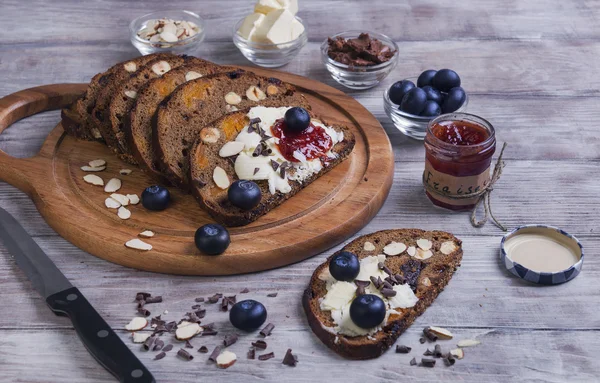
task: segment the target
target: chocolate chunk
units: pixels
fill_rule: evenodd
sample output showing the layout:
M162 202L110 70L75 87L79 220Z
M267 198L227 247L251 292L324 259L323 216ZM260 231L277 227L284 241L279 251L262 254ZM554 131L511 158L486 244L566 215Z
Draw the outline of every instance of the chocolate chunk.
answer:
M203 306L199 304L195 305L194 304L191 308L194 310L199 309Z
M143 344L143 348L146 350L150 350L150 349L157 338L153 335L151 336L145 340Z
M242 294L249 293L249 289L248 288L244 288L240 293Z
M450 366L454 365L456 360L455 359L452 355L448 354L448 356L447 357L443 359L446 366Z
M235 295L227 297L227 299L229 303L229 304L233 306L236 302L236 296Z
M152 318L150 323L152 327L153 326L163 325L166 323L165 321L161 319L161 315L159 315L157 316Z
M291 349L288 349L283 359L282 364L289 366L295 367L298 361L297 356L293 355Z
M274 353L273 352L257 356L259 360L264 361L275 357Z
M216 362L216 359L220 353L222 348L221 346L216 346L215 348L209 357L209 360L215 362Z
M394 290L390 288L386 288L384 287L381 291L382 295L387 298L389 298L395 296L396 296L397 292Z
M205 324L203 325L204 329L212 329L214 328L214 324L212 321L211 323Z
M271 323L269 323L259 332L262 336L266 337L270 335L275 326Z
M153 332L153 335L158 334L165 333L163 332L168 332L168 330L166 326L161 324L158 324L155 328Z
M162 350L162 351L167 352L172 350L173 348L173 344L169 344L165 346Z
M227 347L237 342L238 338L237 334L228 334L230 335L226 335L223 342L224 346Z
M208 336L217 335L218 333L217 331L209 328L205 328L203 332L202 331L201 336Z
M221 303L221 311L228 311L228 307L229 305L228 301L226 297L223 297Z
M417 363L416 358L412 358L410 362L411 367L412 366L417 365Z
M434 333L429 330L429 327L427 327L423 329L423 333L426 338L432 342L434 342L438 340L438 337Z
M401 353L405 354L410 352L412 348L404 345L397 345L396 348L396 353Z
M195 302L196 302L200 303L205 301L205 298L201 297L197 297L199 298L195 298Z
M270 164L274 171L278 171L277 170L279 167L280 166L279 163L273 160L270 160Z
M137 301L146 300L146 298L151 297L151 295L150 293L142 292L137 292L135 300Z
M423 265L422 261L410 258L407 262L403 264L400 268L406 281L411 287L411 288L416 289L417 283L418 278L421 272Z
M188 321L191 322L200 324L201 322L200 318L194 313L196 312L190 312L186 313L186 314L188 318Z
M137 310L139 314L143 315L143 316L147 317L151 315L151 312L143 307L139 307Z
M441 346L438 344L436 344L434 348L433 355L433 356L438 358L442 357L442 353Z
M428 349L422 354L425 356L430 356L434 355L432 351Z
M172 321L167 323L166 323L165 327L168 332L171 332L176 329L177 325L178 324L174 321Z
M203 353L208 353L208 348L205 346L201 346L198 350L198 352Z
M154 358L154 360L158 360L163 359L166 355L166 353L165 352L161 352L157 354Z
M267 297L277 297L278 293L276 292L274 293L267 294Z
M426 338L422 337L419 339L419 341L422 345L423 344L426 342Z
M185 345L186 348L193 348L193 345L188 341L190 340L186 340Z
M253 346L257 349L263 350L267 348L267 343L263 340L257 340L257 341L252 343L252 347Z
M256 349L252 348L248 351L247 356L247 358L250 359L255 359L255 350Z
M222 294L218 293L212 296L213 297L208 298L208 302L211 303L217 303L218 301L222 296Z
M429 358L422 358L421 361L421 365L424 367L428 367L430 368L434 367L436 362L435 359Z
M144 300L139 300L141 301L136 301L138 302L137 307L138 311L141 307L142 309L146 303L146 301Z
M397 52L390 47L379 40L371 37L368 33L362 33L356 38L350 38L346 39L340 36L333 39L328 37L328 48L327 52L329 57L333 60L351 67L363 67L381 64L390 60Z
M205 317L206 313L206 309L201 309L193 312L200 319Z
M184 359L188 361L193 359L194 358L189 352L184 349L180 349L177 353L177 355Z
M145 299L145 302L148 304L155 303L159 303L163 301L162 296L157 296L155 297L149 297Z
M164 342L160 339L156 339L156 341L154 343L152 350L154 351L158 351L162 349L164 345Z

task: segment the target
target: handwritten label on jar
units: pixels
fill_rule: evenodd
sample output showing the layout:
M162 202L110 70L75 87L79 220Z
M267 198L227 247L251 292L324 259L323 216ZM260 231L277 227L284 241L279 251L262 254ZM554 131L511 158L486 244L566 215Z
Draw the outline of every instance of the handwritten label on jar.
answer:
M429 161L426 160L423 181L428 187L443 194L434 193L430 193L435 199L446 204L458 206L469 205L475 204L479 198L479 196L471 198L461 198L461 199L446 197L444 195L454 196L467 195L472 193L476 193L487 186L490 180L490 171L489 167L480 174L467 176L456 176L437 171L433 167Z

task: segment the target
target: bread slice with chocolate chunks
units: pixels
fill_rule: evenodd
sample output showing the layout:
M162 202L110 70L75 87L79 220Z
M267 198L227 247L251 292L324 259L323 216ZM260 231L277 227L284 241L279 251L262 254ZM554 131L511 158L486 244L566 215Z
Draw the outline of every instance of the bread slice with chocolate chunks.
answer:
M231 112L257 105L271 106L294 105L311 109L304 96L297 91L295 87L278 79L259 76L242 70L212 75L189 81L181 85L166 99L160 104L153 122L153 135L155 151L159 157L162 172L170 182L186 189L189 184L189 153L201 129L206 125Z
M197 199L202 207L221 223L227 226L240 226L248 224L275 208L336 166L348 157L354 147L355 139L351 131L346 127L336 125L332 126L321 120L314 119L312 123L323 125L322 132L331 138L331 146L324 156L316 158L310 161L306 159L290 161L281 155L271 128L273 121L256 121L257 115L273 115L282 117L290 106L284 100L280 100L282 108L258 106L229 114L201 129L190 156L190 172L192 193ZM228 197L228 185L240 179L253 180L261 188L261 199L257 206L248 211L232 205ZM246 139L235 141L241 131Z
M380 231L357 238L329 258L316 269L303 296L303 305L310 327L322 342L342 356L352 359L368 359L378 357L391 347L400 335L426 310L445 287L460 264L463 254L461 241L449 233L440 231L425 231L417 229L397 229ZM387 287L376 287L373 281L380 283L377 277L392 285L398 295L388 298L383 298L388 308L385 320L376 328L365 330L355 325L349 314L349 307L356 294L353 287L358 285L352 282L339 282L334 279L329 271L329 263L332 257L341 251L349 251L357 255L361 263L361 270L356 279L368 281L361 287L366 293L384 296L379 290ZM385 269L380 267L379 262L384 262ZM389 273L393 275L393 279L389 279ZM334 295L337 299L331 300Z
M124 129L129 148L138 164L143 170L158 177L162 177L153 148L152 139L152 119L160 103L174 91L176 87L188 81L215 73L226 72L236 70L232 67L220 66L206 62L200 63L186 64L180 67L173 69L162 76L151 80L142 87L137 93L137 97L125 123Z

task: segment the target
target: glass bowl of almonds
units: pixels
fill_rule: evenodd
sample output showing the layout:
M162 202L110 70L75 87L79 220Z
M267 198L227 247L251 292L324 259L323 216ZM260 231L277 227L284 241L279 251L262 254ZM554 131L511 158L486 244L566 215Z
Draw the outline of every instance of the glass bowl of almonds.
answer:
M199 15L193 12L185 10L173 10L169 11L162 11L150 13L139 17L133 20L130 24L130 38L132 43L139 51L143 55L158 53L192 54L196 52L205 37L205 22Z

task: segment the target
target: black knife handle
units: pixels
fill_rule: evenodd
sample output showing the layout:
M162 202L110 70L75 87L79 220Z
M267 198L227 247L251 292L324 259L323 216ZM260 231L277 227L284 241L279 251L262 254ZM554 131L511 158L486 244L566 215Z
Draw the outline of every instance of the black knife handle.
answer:
M69 317L76 331L86 347L96 360L123 383L154 383L155 379L147 369L103 319L77 288L73 287L50 296L45 300L52 310L58 315L65 315Z

